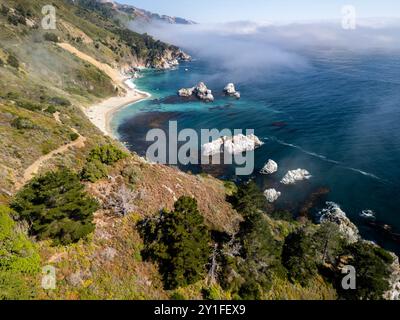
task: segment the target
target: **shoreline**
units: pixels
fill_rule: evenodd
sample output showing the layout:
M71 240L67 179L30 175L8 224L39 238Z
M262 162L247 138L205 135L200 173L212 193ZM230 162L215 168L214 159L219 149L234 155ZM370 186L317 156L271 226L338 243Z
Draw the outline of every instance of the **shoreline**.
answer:
M137 103L151 97L150 93L139 90L138 89L125 86L127 92L125 96L116 96L108 98L100 102L90 106L84 109L84 112L90 121L105 135L117 139L113 133L111 126L111 121L114 115L120 110L129 105Z

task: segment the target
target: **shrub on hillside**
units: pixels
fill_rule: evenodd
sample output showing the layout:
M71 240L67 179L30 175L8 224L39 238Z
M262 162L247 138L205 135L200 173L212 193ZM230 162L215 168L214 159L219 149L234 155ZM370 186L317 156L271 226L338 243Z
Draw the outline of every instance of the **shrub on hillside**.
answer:
M106 178L108 173L107 171L107 167L103 163L98 160L94 160L92 161L86 162L86 163L81 172L81 179L84 181L88 181L93 183L101 179Z
M75 141L79 138L79 134L75 132L71 132L73 133L70 133L70 139L71 141Z
M24 233L22 228L18 227L10 216L15 215L10 208L4 206L0 206L0 300L9 299L29 299L33 297L33 289L31 285L26 279L27 276L32 276L38 273L40 269L40 258L36 247L28 238Z
M10 10L6 5L2 4L1 7L0 12L3 16L7 16L7 14L8 14Z
M18 100L16 103L17 106L31 111L38 111L42 110L42 106L33 102L26 100Z
M80 182L78 176L65 168L55 172L50 172L34 179L19 192L14 199L11 207L19 214L19 218L28 222L30 226L30 233L36 236L40 239L53 239L55 244L67 244L75 242L86 236L94 230L93 219L93 214L98 208L98 203L84 192L84 187Z
M50 97L49 103L55 105L61 106L65 106L66 107L71 105L71 103L68 99L61 97L52 97L51 99Z
M19 130L30 129L34 129L35 127L34 123L30 120L26 118L22 117L16 117L11 123L11 125Z
M45 110L45 112L52 114L53 114L57 111L55 107L51 105L52 106L47 107Z
M118 148L111 144L107 145L99 146L94 148L90 153L88 159L89 162L95 160L97 160L104 164L109 165L111 165L120 160L125 158L129 155Z
M17 69L19 68L19 62L17 58L12 54L8 54L10 55L8 56L7 61L8 65L9 65Z
M157 219L145 220L139 223L139 228L142 238L144 239L145 247L142 253L145 259L150 259L158 263L164 282L166 289L174 289L178 287L184 287L200 280L204 277L206 271L205 267L209 259L211 238L209 233L204 224L203 218L197 207L197 201L190 197L182 197L174 204L174 211L168 212L164 210Z
M53 33L48 32L44 34L43 38L47 41L51 42L55 42L55 43L59 42L59 39L57 35Z

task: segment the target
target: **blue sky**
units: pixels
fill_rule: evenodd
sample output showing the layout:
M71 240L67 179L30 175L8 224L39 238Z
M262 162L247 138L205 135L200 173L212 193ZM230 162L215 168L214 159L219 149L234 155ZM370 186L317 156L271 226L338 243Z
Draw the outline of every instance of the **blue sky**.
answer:
M194 20L198 22L223 22L243 20L261 21L272 20L282 20L287 21L300 20L341 19L341 9L343 5L352 5L356 8L357 16L361 18L370 17L400 17L400 0L246 0L202 0L198 1L194 0L117 0L117 2L129 4L158 13L174 16L178 16Z

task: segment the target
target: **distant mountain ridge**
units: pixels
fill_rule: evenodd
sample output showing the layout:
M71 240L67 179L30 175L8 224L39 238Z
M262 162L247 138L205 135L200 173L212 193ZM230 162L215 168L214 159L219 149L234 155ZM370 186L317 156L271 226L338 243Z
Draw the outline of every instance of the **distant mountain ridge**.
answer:
M162 15L138 8L132 5L121 4L112 0L98 0L98 2L103 3L108 3L112 5L113 9L124 13L130 15L135 19L139 19L144 22L148 23L155 22L163 22L171 24L182 24L186 25L197 24L194 21L179 17L175 17L166 15Z

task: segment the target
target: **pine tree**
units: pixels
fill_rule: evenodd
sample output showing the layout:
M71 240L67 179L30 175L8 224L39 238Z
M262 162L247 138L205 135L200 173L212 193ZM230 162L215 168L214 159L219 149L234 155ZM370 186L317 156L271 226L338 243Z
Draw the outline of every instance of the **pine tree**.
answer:
M80 183L79 178L76 174L65 169L54 172L50 172L44 175L34 179L17 194L12 204L12 208L18 213L20 219L28 221L30 228L30 233L36 236L40 239L54 239L55 243L59 243L66 244L76 242L90 233L94 230L93 219L93 213L98 209L98 203L84 192L84 186Z
M204 220L197 207L197 201L190 197L181 197L175 204L173 212L163 211L160 216L156 219L144 221L140 224L140 230L146 246L143 254L146 259L151 259L159 263L160 271L163 276L166 289L174 289L178 287L183 287L194 283L203 278L206 272L206 265L210 256L211 252L210 248L211 238L207 229L204 224Z

